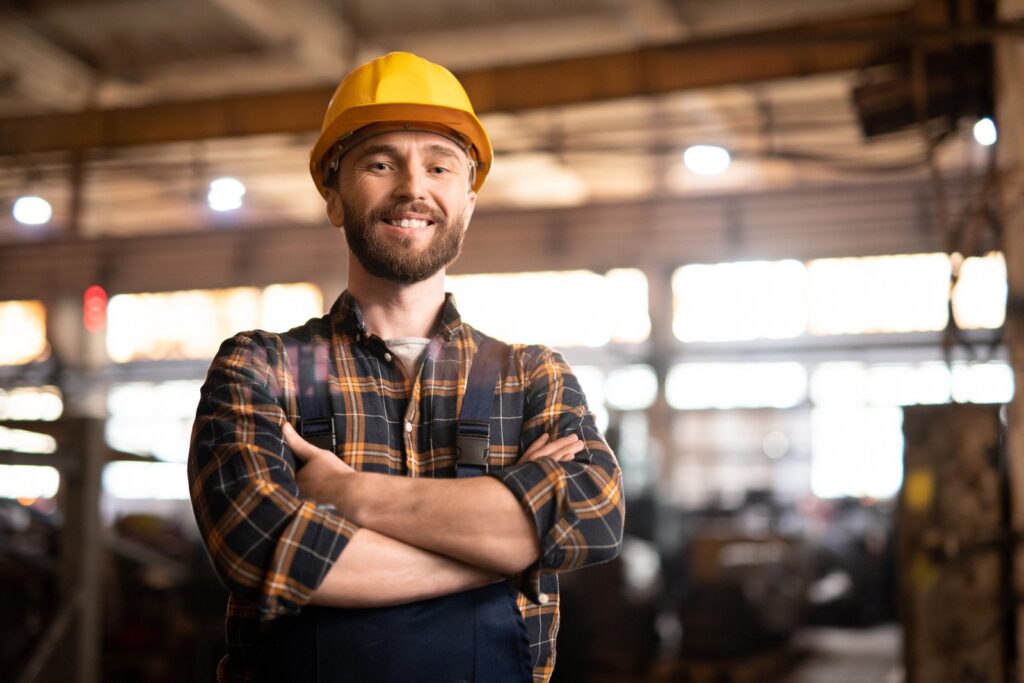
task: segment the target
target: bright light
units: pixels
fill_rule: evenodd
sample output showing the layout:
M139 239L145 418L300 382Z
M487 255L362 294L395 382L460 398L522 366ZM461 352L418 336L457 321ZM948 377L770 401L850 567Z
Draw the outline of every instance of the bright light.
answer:
M188 482L185 463L153 463L120 461L110 463L103 471L103 488L108 495L120 499L157 499L184 500L189 498Z
M474 326L496 337L518 343L538 343L556 347L581 346L599 347L611 343L640 343L650 334L646 279L642 272L617 268L604 275L584 270L448 276L445 287L454 294L461 315ZM535 305L539 301L550 301L553 291L571 306Z
M108 445L118 450L134 453L150 455L165 461L184 461L187 457L191 428L202 382L189 380L158 383L137 383L117 384L111 387L107 400L107 411L109 415L105 427L105 434Z
M998 137L997 129L993 119L986 117L977 121L973 128L973 135L978 144L985 146L991 146L997 141Z
M13 207L13 216L19 223L30 225L40 225L49 222L52 216L52 208L49 202L42 198L37 196L23 196L16 200Z
M91 285L85 291L83 295L83 324L86 329L91 332L97 332L102 331L106 324L106 312L108 300L108 296L105 290L99 285Z
M658 380L653 368L647 365L628 365L611 371L608 375L605 384L606 403L619 410L643 410L653 404L657 397L658 389Z
M255 288L237 288L218 290L196 290L162 293L117 295L109 299L107 349L112 360L119 363L137 360L189 359L208 359L214 355L223 340L240 330L260 328L282 331L322 314L322 297L315 286L300 283L292 285L273 285L261 291Z
M699 175L718 175L729 168L731 161L730 153L722 147L709 145L695 145L686 149L683 155L684 163L690 171Z
M766 407L787 408L796 406L803 402L807 395L807 376L803 365L793 362L772 363L682 363L672 367L666 379L666 399L672 407L681 410L716 408L721 409Z
M1009 403L1013 398L1015 388L1013 370L1009 363L998 361L983 363L955 363L953 367L953 382L952 397L955 402L985 403Z
M984 257L969 257L960 266L958 281L953 291L952 305L954 318L961 329L997 329L1005 323L1008 286L1005 259L1001 253L996 252Z
M947 325L949 285L951 267L947 254L933 253L874 257L817 259L807 262L808 330L812 335L865 334L942 330Z
M687 265L676 270L672 278L674 301L673 332L683 342L741 341L762 338L782 339L800 336L806 330L806 276L804 264L794 260Z
M63 401L59 389L51 386L42 387L24 387L7 390L0 389L0 420L57 420L63 412Z
M44 356L48 348L46 334L46 309L42 302L31 300L24 301L0 301L0 365L19 365L31 362Z
M51 498L57 493L60 482L60 474L54 467L45 466L15 465L17 466L0 465L0 498L22 499Z
M898 492L903 477L902 456L903 450L902 409L894 406L836 407L814 407L811 418L811 486L815 495L824 498L867 495L880 498L891 497Z
M242 206L242 198L247 190L239 180L229 177L224 177L211 181L207 198L210 209L223 212L237 209Z
M863 406L867 405L887 407L926 404L942 404L950 401L951 379L948 367L943 362L865 364L861 362L844 361L820 363L811 375L811 397L814 405L824 407Z
M33 431L0 427L0 450L12 451L20 453L39 454L51 454L56 452L57 448L56 440L52 436Z

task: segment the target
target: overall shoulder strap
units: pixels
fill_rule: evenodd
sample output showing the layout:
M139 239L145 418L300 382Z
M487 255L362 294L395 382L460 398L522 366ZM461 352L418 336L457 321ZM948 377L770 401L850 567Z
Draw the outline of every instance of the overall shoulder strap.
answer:
M298 431L303 438L318 447L336 452L336 433L328 386L328 370L329 356L327 344L316 344L311 334L309 338L299 339L290 336L284 338L285 346L294 375L300 419Z
M508 350L508 345L488 337L484 337L475 355L470 369L457 427L456 446L456 472L459 478L484 474L488 470L487 459L489 453L490 419L496 382Z

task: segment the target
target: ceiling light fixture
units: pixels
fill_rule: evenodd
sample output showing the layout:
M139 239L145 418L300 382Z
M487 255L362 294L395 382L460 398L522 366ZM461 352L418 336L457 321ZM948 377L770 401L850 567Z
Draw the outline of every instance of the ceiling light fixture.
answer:
M207 200L211 209L222 212L238 209L242 206L242 198L246 191L245 185L233 177L223 177L213 180L210 184Z
M977 121L973 128L973 135L978 144L985 146L991 146L997 141L998 137L997 129L994 121L988 116Z
M37 196L22 196L15 201L12 213L15 219L20 223L28 225L41 225L49 222L52 216L52 208L49 202L42 198Z
M691 172L700 175L717 175L728 169L731 162L731 156L725 148L712 145L694 145L685 150L683 156L684 163Z

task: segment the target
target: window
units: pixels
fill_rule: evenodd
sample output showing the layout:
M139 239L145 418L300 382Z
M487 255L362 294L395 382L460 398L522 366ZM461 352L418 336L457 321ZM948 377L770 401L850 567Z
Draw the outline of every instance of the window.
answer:
M902 482L903 470L902 460L903 454L902 409L894 406L832 406L814 408L811 415L812 438L811 488L815 495L821 497L867 496L886 498L896 494Z
M23 387L6 390L0 389L0 420L56 420L61 416L63 409L63 402L60 391L56 387L45 386L43 387Z
M115 498L124 499L177 499L186 500L190 497L185 463L152 463L121 461L111 463L104 468L102 480L105 493Z
M47 466L25 465L0 465L0 497L27 500L38 498L52 498L59 488L60 476L58 469ZM56 452L56 441L48 435L30 431L0 427L0 450L12 451L31 454L50 454Z
M666 398L672 407L678 409L719 409L760 407L785 408L796 406L805 400L807 393L807 380L805 368L797 362L775 363L685 363L674 366L670 371L666 381Z
M919 363L892 363L868 364L860 362L829 362L818 365L811 375L811 399L816 406L903 406L919 404L940 404L952 401L980 403L1006 403L1012 399L1014 392L1014 381L1012 369L1006 362L999 361L976 363L954 362L951 372L946 363L939 360Z
M821 259L807 263L808 319L809 333L817 335L884 333L941 330L947 325L950 270L949 256L939 253L859 258Z
M446 286L455 296L460 313L466 322L485 333L511 343L538 343L556 347L588 346L596 347L611 343L637 343L646 339L650 332L646 278L641 271L630 269L615 269L603 275L584 270L477 275L448 276Z
M593 366L580 365L573 367L573 371L586 398L587 405L594 417L598 429L603 430L607 428L609 417L605 405L605 374L601 369Z
M629 365L609 371L604 386L604 390L607 405L615 409L628 411L645 409L654 403L657 397L658 389L658 381L653 368L647 365Z
M48 349L46 334L46 310L41 301L0 301L0 365L20 365L38 360L46 356Z
M199 398L200 381L176 381L160 383L131 383L112 386L107 397L108 417L105 428L106 440L112 448L127 452L153 456L165 461L184 462L187 457L191 428Z
M258 328L281 331L322 314L322 299L318 288L310 284L273 285L261 291L255 288L238 288L218 290L198 290L150 294L125 294L111 297L108 310L107 348L111 359L117 362L172 359L209 359L215 354L221 342L239 331Z
M673 329L676 337L685 342L741 341L762 338L776 339L797 337L804 333L806 327L805 270L803 263L792 260L770 262L760 261L725 263L710 265L697 264L680 267L673 275L674 313Z
M865 405L898 406L921 404L940 404L950 401L951 379L946 363L936 361L915 364L899 363L869 365L861 362L832 362L822 363L815 368L811 377L811 398L816 406L861 406Z
M58 470L52 467L44 466L14 466L0 465L0 497L28 501L38 498L53 498L59 489L60 477Z
M1013 399L1015 388L1013 368L1006 362L971 363L954 363L952 375L952 396L954 401L977 403L1008 403Z
M954 288L952 302L953 314L958 326L963 329L993 329L1001 327L1005 321L1007 292L1007 276L1005 260L1002 254L994 253L983 258L973 257L966 259L961 266L957 283Z

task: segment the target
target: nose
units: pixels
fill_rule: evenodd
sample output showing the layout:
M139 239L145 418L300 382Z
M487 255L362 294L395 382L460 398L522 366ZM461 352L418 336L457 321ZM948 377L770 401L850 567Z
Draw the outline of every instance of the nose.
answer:
M424 199L426 195L426 172L413 165L407 165L399 172L394 191L395 198L417 200Z

